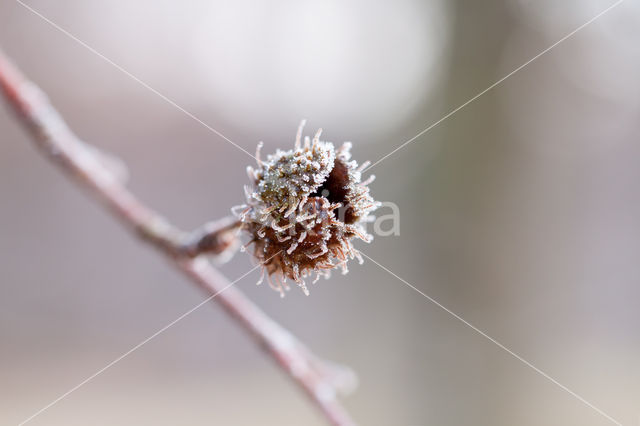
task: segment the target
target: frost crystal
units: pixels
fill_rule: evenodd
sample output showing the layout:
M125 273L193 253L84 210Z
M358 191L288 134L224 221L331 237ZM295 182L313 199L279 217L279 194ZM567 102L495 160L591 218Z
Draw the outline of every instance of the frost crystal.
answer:
M379 206L369 194L368 184L373 181L374 175L361 182L361 172L369 163L358 166L357 162L350 159L350 143L346 142L336 151L332 142L320 141L321 129L316 133L313 139L306 137L302 140L303 121L298 129L294 149L286 151L278 150L263 161L260 156L262 143L258 144L256 155L258 168L246 168L253 185L245 187L246 204L235 207L233 211L243 223L243 227L252 238L245 247L253 245L253 253L262 266L262 281L266 272L268 283L284 297L284 291L289 289L287 279L293 280L308 295L304 279L316 272L315 282L322 276L329 277L331 269L338 267L347 273L347 260L357 258L362 263L362 258L352 244L353 237L369 242L374 238L367 233L363 225L367 220L369 214Z

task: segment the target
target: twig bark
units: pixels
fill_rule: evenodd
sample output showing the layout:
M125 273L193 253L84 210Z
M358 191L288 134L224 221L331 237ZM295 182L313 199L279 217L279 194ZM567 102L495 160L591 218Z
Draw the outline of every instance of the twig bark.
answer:
M231 220L205 225L202 229L189 234L178 230L160 215L139 201L124 185L113 170L106 166L98 151L75 136L41 90L22 75L0 49L0 83L6 98L28 130L37 146L47 155L50 160L100 200L128 227L134 231L142 238L165 254L175 266L208 294L213 296L240 325L245 328L276 362L307 394L318 407L328 422L334 425L354 425L353 421L337 399L336 392L352 386L356 378L349 369L319 359L285 329L272 320L235 287L203 257L206 253L219 254L229 247L233 241L229 234L237 229L238 223Z

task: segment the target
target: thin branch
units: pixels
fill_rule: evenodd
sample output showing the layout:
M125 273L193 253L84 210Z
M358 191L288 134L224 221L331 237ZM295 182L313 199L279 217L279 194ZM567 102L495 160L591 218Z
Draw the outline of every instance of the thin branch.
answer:
M320 360L284 328L273 321L238 289L230 286L230 282L205 259L203 253L220 254L230 247L235 239L229 235L237 230L239 224L230 219L207 225L191 234L178 230L160 215L139 201L124 185L117 172L107 166L107 162L97 149L86 144L75 136L41 90L25 78L0 50L0 83L6 98L28 130L37 146L47 155L49 159L101 201L128 227L149 243L167 255L174 265L209 295L217 294L216 299L237 322L244 327L276 362L306 393L320 409L327 421L334 425L353 425L351 418L337 400L335 393L353 385L355 377L349 369Z
M189 234L184 236L181 242L176 249L183 255L190 257L195 257L201 254L210 254L218 256L228 253L232 253L236 247L238 242L237 234L242 224L240 221L232 217L228 217L217 221L206 223L203 226Z

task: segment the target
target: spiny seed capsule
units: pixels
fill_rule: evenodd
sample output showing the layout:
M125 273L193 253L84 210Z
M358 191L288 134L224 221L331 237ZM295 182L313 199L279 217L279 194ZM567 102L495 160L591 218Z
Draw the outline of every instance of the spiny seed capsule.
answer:
M348 272L347 261L356 258L362 264L362 257L352 244L354 237L369 242L374 238L365 231L364 224L372 219L369 214L379 206L369 194L368 184L373 181L374 175L361 182L361 173L370 162L359 165L350 158L351 143L345 142L337 151L332 143L320 140L321 128L311 140L307 135L302 144L302 132L306 121L302 121L297 132L294 149L286 151L279 150L262 161L260 156L261 142L256 149L257 168L248 167L247 171L252 185L245 186L246 204L234 207L233 211L243 223L243 229L252 237L243 249L253 245L253 253L262 266L262 275L258 284L262 282L266 273L270 286L284 295L284 290L289 290L287 279L294 281L308 296L308 290L304 279L316 272L315 282L322 276L328 278L332 269L341 267L343 274Z

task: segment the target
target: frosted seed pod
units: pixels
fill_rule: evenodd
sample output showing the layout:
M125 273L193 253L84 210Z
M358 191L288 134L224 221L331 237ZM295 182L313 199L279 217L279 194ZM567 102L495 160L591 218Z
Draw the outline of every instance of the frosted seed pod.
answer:
M361 172L366 166L366 162L361 166L350 158L351 143L346 142L336 150L332 142L320 141L321 129L311 138L302 136L304 121L299 126L293 150L284 151L279 149L264 159L260 158L261 142L257 150L257 168L252 168L250 173L251 187L246 190L246 203L232 210L241 221L251 240L247 245L254 244L253 254L262 266L270 286L284 295L287 278L297 283L304 292L308 293L303 277L314 275L328 277L331 269L338 267L345 273L347 259L362 259L359 253L353 246L352 241L355 237L369 243L374 238L365 231L364 224L370 220L369 214L379 206L369 194L368 184L373 180L361 181Z

